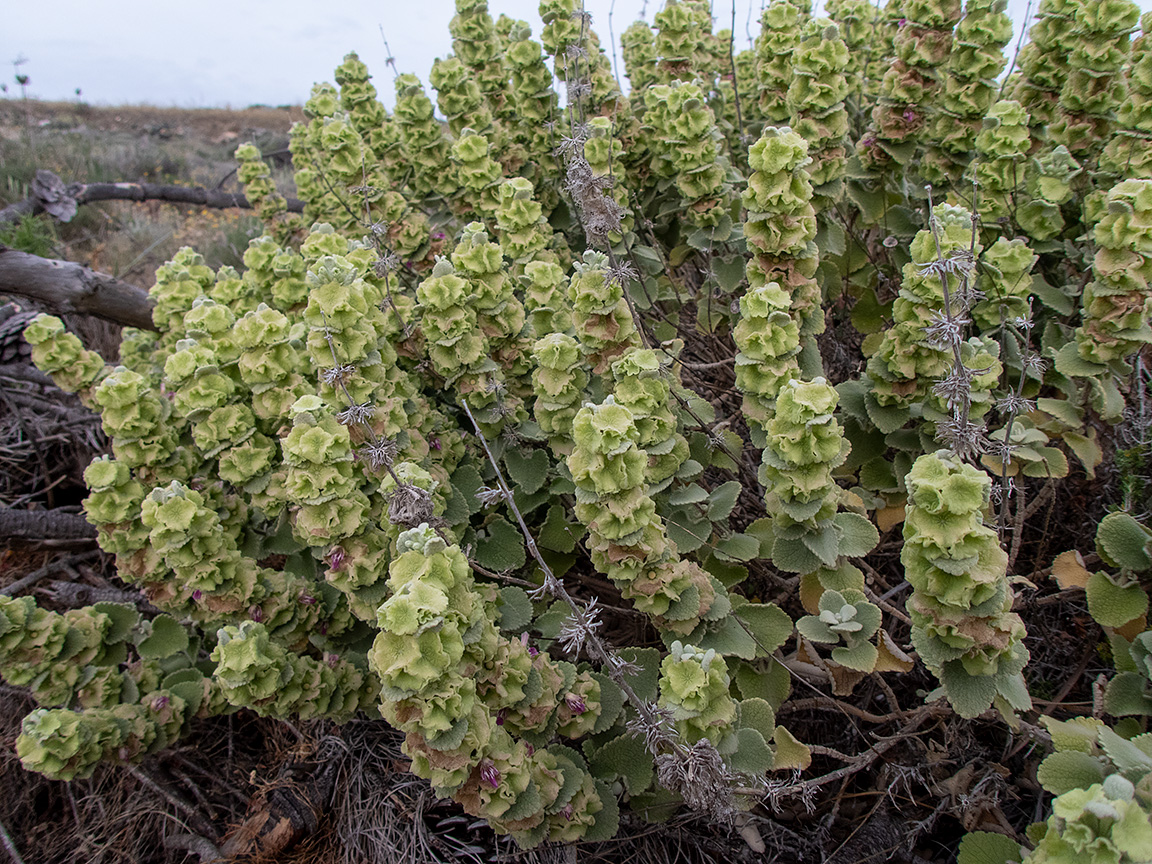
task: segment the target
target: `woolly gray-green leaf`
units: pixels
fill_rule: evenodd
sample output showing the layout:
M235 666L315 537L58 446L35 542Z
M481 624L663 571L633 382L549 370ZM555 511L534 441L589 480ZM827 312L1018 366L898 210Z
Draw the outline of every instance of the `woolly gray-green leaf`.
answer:
M188 633L171 615L161 614L141 627L143 637L136 644L139 655L146 659L159 659L184 651L188 646Z
M523 566L526 560L526 554L522 534L518 529L502 517L497 517L486 525L487 536L478 540L475 555L477 563L486 568L498 572L515 570Z
M513 447L505 452L504 459L511 481L526 494L533 494L543 487L547 479L550 463L547 451L542 449L533 450L527 457Z
M506 586L500 589L501 604L499 608L499 625L501 629L518 634L531 623L533 612L532 603L527 594L523 589L516 586Z

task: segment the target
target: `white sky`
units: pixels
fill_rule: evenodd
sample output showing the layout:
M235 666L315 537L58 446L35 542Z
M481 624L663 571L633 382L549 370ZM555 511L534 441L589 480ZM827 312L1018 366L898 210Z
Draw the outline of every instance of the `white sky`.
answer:
M339 0L324 4L299 0L197 0L185 3L166 0L42 0L33 3L8 0L0 29L0 79L9 85L9 97L19 92L10 63L21 55L29 60L20 70L31 77L30 95L49 100L73 99L78 86L85 101L98 104L147 103L163 106L194 107L302 103L314 82L332 79L332 71L348 51L355 50L369 67L386 106L393 106L392 76L379 26L383 29L401 72L415 72L425 83L433 60L452 52L448 23L454 12L454 0ZM661 0L585 0L596 29L607 46L610 9L616 38L646 8L649 23ZM502 12L529 22L538 40L540 27L536 0L488 0L494 18ZM761 0L735 0L737 50L747 46L746 26L751 5L751 31L755 35ZM729 25L733 0L713 0L718 29ZM1028 0L1009 0L1009 11L1020 30ZM1144 10L1152 9L1152 0L1136 0Z

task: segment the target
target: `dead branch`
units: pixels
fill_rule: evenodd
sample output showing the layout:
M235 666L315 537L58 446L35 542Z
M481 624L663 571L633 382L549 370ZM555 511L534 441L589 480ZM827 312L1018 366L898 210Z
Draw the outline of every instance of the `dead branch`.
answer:
M58 313L76 313L94 316L120 324L150 330L156 330L151 317L151 300L146 291L109 275L100 273L76 263L40 257L0 245L0 294L9 294L34 299Z
M60 512L56 510L18 510L7 508L0 508L0 539L60 540L65 539L69 540L95 538L96 530L81 514Z
M17 221L27 216L46 212L60 221L67 222L73 218L79 205L96 201L115 200L145 201L154 200L221 209L235 208L251 209L252 205L243 194L203 188L161 184L124 182L110 183L75 183L66 185L52 172L40 169L31 185L29 197L0 210L0 224ZM303 212L304 202L295 198L288 198L287 205L289 212Z
M93 550L76 555L68 556L55 560L0 589L0 595L12 596L35 584L41 579L60 571L64 571L76 564L97 558L102 554L99 550Z

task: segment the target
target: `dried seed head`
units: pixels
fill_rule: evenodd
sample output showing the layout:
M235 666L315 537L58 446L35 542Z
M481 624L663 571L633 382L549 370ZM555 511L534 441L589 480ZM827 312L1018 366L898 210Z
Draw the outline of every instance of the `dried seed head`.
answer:
M426 523L433 519L433 506L431 494L426 490L412 484L401 484L393 491L389 504L388 519L393 524L400 525L410 528Z

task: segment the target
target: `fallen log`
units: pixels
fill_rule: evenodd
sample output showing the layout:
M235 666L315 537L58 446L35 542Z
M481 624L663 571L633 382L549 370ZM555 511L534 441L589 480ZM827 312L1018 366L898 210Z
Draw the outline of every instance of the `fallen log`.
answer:
M58 540L95 539L97 531L81 514L60 512L56 510L21 510L9 508L0 508L0 539Z
M162 184L125 182L109 183L80 183L66 184L52 172L40 169L31 185L29 197L0 210L0 223L15 222L26 216L46 212L60 221L69 222L81 204L110 200L148 201L153 200L221 209L232 208L251 209L252 205L243 194L204 188ZM287 201L288 212L303 212L303 201L290 197Z
M30 298L58 313L76 313L89 315L124 325L155 331L151 315L151 301L147 292L138 287L72 262L43 258L0 245L0 293Z

